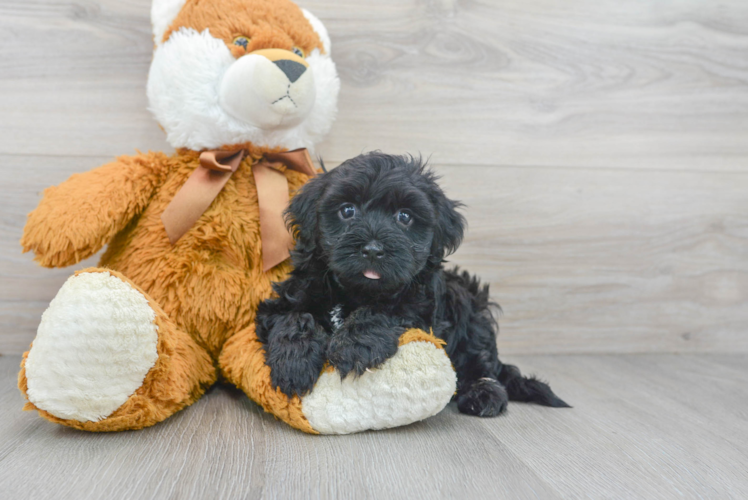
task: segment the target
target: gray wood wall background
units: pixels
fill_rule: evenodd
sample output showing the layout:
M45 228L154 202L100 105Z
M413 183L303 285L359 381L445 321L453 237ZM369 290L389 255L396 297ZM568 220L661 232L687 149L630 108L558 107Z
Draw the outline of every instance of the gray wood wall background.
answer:
M499 346L504 353L745 352L748 346L748 3L741 0L501 0L298 0L327 23L342 83L339 119L319 152L332 166L367 149L429 154L449 194L466 202L470 228L467 239L452 261L484 276L504 310ZM168 150L164 135L146 110L145 84L152 51L149 18L150 0L0 0L0 354L21 353L33 338L41 314L72 269L48 270L37 267L18 245L26 214L35 207L42 189L134 149Z

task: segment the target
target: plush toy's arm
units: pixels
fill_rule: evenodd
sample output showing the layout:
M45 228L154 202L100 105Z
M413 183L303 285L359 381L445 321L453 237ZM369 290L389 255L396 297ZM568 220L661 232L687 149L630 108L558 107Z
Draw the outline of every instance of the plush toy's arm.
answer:
M74 175L58 186L45 189L43 198L35 210L29 214L21 242L24 252L33 251L38 262L44 267L63 267L74 264L94 254L130 222L133 217L146 207L155 189L162 180L168 165L168 157L159 153L148 153L135 156L124 156L111 163L104 165L86 173Z

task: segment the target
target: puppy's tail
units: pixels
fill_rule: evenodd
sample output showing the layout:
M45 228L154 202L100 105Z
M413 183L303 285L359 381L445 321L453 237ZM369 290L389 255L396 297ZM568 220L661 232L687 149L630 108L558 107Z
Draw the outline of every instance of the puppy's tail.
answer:
M504 364L499 375L499 380L504 386L507 392L510 401L514 401L536 403L545 406L560 408L568 408L572 407L555 395L548 384L541 381L534 377L524 377L516 366Z

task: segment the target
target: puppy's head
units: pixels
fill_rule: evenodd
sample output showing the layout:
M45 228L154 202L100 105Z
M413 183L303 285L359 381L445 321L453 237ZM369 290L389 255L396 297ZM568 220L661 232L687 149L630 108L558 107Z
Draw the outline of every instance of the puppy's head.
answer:
M369 293L390 293L406 287L425 267L439 265L445 255L455 250L463 237L465 220L456 210L461 204L447 198L436 182L436 176L417 158L388 155L376 152L358 156L345 162L337 168L312 180L293 199L288 210L289 222L295 229L297 242L294 254L294 264L299 268L318 265L332 272L340 284L348 290Z

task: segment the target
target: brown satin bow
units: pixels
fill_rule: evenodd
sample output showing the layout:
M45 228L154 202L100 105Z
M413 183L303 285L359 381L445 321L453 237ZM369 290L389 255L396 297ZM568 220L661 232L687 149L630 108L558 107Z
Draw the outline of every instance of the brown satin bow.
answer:
M262 241L263 270L267 271L289 257L292 237L285 225L283 214L289 203L288 183L284 174L269 165L279 162L291 169L312 177L316 175L309 152L304 148L277 153L266 153L260 161L252 167L258 198L261 237ZM200 165L191 175L166 208L161 217L170 241L173 245L188 231L207 209L223 188L232 174L237 170L246 153L244 149L230 151L206 151L200 154Z

